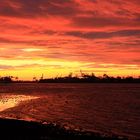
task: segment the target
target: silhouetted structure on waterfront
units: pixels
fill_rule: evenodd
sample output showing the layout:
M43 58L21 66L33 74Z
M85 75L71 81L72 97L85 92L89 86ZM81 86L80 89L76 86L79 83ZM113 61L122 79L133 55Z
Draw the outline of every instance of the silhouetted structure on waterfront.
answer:
M68 76L62 77L58 77L54 78L42 79L42 78L37 82L44 83L140 83L140 77L136 78L135 78L131 76L126 77L122 77L118 76L118 77L109 76L106 74L105 74L102 76L97 76L99 77L95 76L95 74L94 73L90 74L87 74L81 73L81 77L74 76L73 77L71 72Z

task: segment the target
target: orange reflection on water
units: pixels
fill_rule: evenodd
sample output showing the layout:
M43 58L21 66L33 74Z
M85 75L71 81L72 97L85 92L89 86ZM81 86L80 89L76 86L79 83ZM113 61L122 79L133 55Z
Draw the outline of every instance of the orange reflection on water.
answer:
M15 107L16 106L20 103L24 101L26 101L34 99L38 99L40 97L33 96L19 95L1 95L0 98L0 111L3 111L9 108Z

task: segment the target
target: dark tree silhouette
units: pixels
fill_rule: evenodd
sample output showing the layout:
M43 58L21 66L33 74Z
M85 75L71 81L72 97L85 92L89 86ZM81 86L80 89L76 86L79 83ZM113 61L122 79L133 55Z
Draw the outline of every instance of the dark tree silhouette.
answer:
M12 78L14 77L11 76L8 76L4 77L0 77L0 83L11 83L12 82Z
M43 83L140 83L140 77L136 78L132 77L133 76L123 77L118 76L116 77L110 76L106 74L103 74L103 76L98 76L100 77L95 76L95 74L94 73L88 74L86 74L81 71L79 72L81 72L81 76L80 77L76 76L72 76L74 75L71 73L67 76L63 77L59 77L57 76L56 78L44 79L41 78L38 82Z

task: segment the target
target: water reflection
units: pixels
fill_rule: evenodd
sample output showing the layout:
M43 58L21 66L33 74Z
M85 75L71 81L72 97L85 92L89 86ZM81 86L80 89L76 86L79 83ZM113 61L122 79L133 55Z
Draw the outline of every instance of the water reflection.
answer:
M25 95L1 95L0 98L0 111L3 111L9 108L15 107L16 106L20 103L24 101L32 100L33 99L37 99L40 97Z

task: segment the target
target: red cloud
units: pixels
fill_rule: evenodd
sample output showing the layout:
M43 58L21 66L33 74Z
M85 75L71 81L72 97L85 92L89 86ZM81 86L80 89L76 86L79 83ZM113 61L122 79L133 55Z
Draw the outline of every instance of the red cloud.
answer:
M129 0L125 1L119 0L66 0L26 0L22 1L16 0L1 0L0 7L0 31L1 29L0 38L0 60L13 59L42 59L44 60L49 59L57 61L75 61L87 63L107 63L120 64L124 68L122 65L129 64L134 64L140 67L140 55L139 57L140 48L139 47L140 43L139 39L140 35L140 15L139 0ZM35 49L41 50L39 51L23 51L28 49L32 50ZM5 66L1 64L1 67L5 67Z

